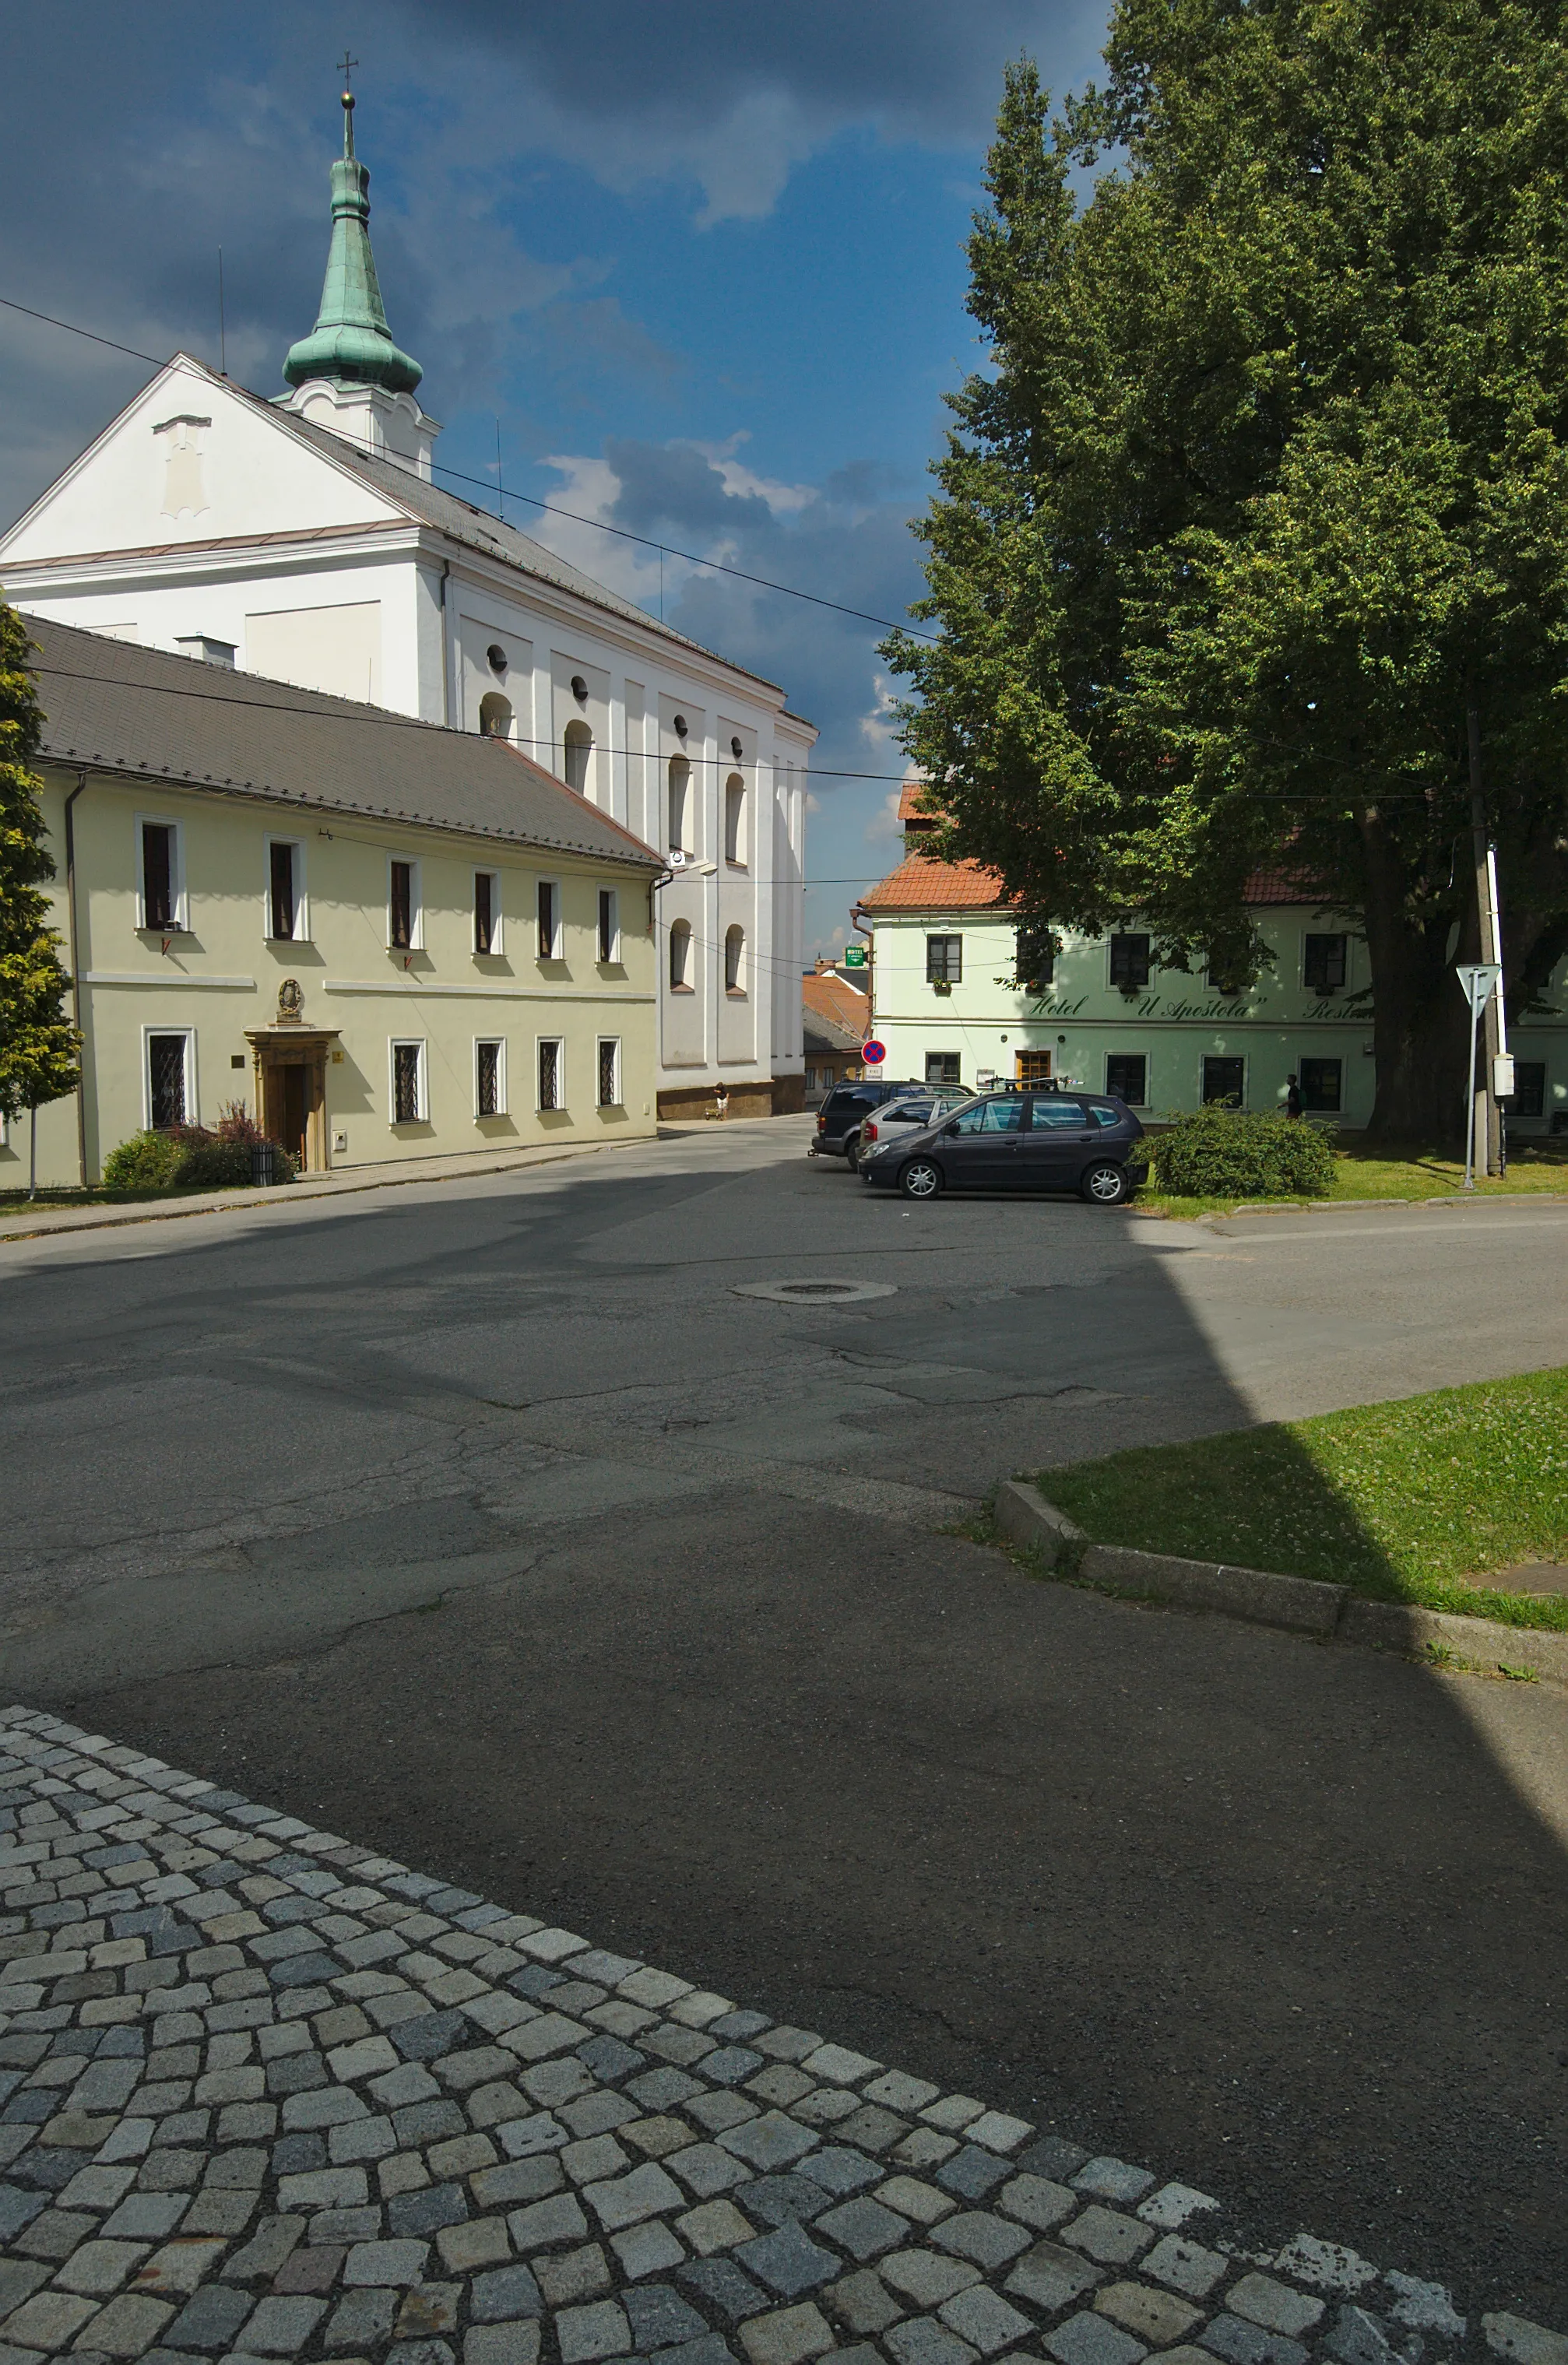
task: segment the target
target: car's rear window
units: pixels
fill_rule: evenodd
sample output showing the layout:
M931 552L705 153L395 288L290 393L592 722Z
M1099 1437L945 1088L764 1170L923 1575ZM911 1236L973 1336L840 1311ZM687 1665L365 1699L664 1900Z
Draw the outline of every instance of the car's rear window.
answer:
M1035 1130L1082 1128L1086 1121L1082 1105L1075 1101L1064 1099L1058 1095L1034 1097L1032 1104L1032 1123Z
M1114 1105L1107 1104L1091 1104L1090 1113L1096 1124L1103 1128L1119 1125L1122 1121L1122 1112Z

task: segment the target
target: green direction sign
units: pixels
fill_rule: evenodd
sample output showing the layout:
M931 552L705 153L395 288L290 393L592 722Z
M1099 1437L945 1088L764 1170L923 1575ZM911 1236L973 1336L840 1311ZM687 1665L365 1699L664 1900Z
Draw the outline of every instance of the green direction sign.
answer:
M867 965L867 953L864 946L846 947L843 955L844 966L848 967L863 967Z

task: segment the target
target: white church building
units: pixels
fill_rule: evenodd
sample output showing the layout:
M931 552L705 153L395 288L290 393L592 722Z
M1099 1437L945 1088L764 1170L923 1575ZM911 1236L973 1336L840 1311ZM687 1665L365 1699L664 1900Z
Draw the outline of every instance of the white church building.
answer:
M0 540L0 583L13 605L51 621L471 732L504 737L659 854L668 877L655 895L659 958L657 1104L661 1115L711 1112L722 1086L731 1115L779 1112L802 1105L801 975L806 769L815 729L788 712L779 688L675 632L502 520L439 488L431 469L439 427L417 398L421 370L390 338L368 241L368 172L353 154L353 96L344 95L344 154L332 164L332 240L319 319L286 361L286 396L258 397L182 353L174 358Z

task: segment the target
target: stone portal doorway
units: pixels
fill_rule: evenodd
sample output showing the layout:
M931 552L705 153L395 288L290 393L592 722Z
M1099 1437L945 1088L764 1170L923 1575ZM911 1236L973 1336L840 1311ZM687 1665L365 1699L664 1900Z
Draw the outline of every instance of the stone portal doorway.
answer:
M280 1143L297 1161L301 1172L323 1171L330 1164L326 1104L327 1065L338 1041L338 1030L309 1027L300 1015L302 998L293 981L286 981L279 997L280 1015L268 1027L247 1031L254 1064L257 1118L268 1138Z

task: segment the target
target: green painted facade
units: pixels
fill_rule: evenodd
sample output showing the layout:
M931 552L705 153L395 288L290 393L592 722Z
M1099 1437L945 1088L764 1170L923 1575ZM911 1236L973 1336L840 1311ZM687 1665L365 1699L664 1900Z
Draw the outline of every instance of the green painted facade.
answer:
M1148 938L1137 930L1119 940L1060 932L1049 982L1032 993L1013 982L1020 972L1017 935L1010 920L990 910L868 911L873 927L872 1030L887 1046L885 1074L980 1084L1046 1074L1089 1090L1117 1092L1152 1116L1195 1109L1217 1097L1260 1111L1282 1105L1291 1074L1300 1078L1310 1115L1356 1130L1370 1122L1375 1092L1368 954L1363 941L1332 914L1306 904L1271 907L1257 915L1274 958L1253 989L1230 994L1196 975L1159 967ZM1510 1030L1520 1085L1509 1127L1522 1136L1568 1129L1568 1022L1538 1017ZM1122 986L1113 978L1114 960L1137 970L1141 945L1151 955L1148 981ZM1314 981L1343 958L1343 981L1326 991ZM1551 998L1568 991L1567 966Z

